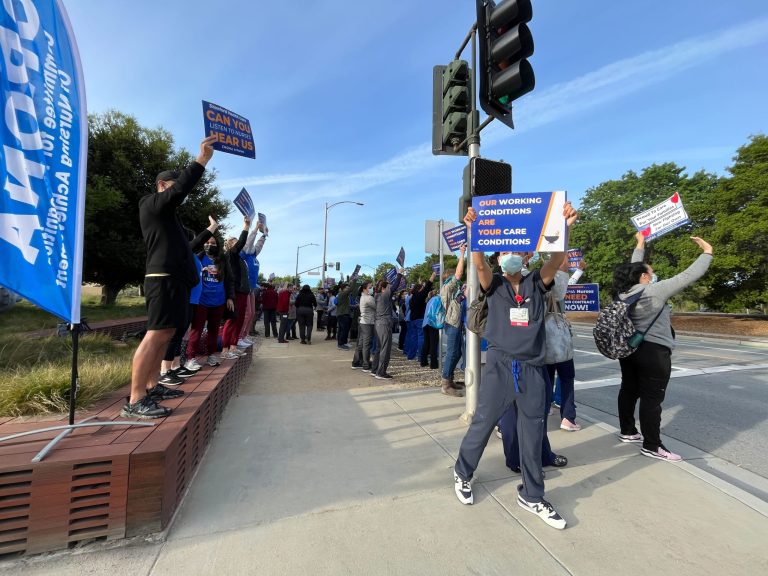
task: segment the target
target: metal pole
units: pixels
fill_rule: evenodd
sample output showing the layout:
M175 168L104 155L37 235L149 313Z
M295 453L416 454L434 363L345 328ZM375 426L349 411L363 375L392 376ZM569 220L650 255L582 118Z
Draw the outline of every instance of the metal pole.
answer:
M79 341L80 323L76 324L71 324L70 328L72 336L72 342L73 346L72 355L71 378L69 409L69 424L70 426L74 424L75 415L76 399L79 388L78 359Z
M480 383L480 337L465 328L466 349L465 374L465 411L460 418L469 425L477 409L478 390ZM470 86L470 95L472 110L470 117L470 130L471 136L469 146L470 178L471 172L472 158L480 157L480 138L477 129L477 122L479 115L476 109L476 82L475 73L477 69L476 41L475 43L476 31L472 31L472 71ZM465 263L467 271L468 297L470 303L476 299L479 292L479 284L477 272L470 251ZM471 246L471 229L467 229L467 236L468 246Z
M326 201L325 206L324 234L323 255L323 261L321 281L323 287L325 287L326 271L326 258L327 236L327 230L328 208L328 204Z
M295 274L294 278L296 283L298 284L298 267L299 251L300 247L297 246L296 266L295 270Z

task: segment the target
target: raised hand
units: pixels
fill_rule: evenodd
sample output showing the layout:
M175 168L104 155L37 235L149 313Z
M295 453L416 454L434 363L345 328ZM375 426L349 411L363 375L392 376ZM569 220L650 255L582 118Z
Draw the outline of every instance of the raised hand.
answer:
M566 201L563 208L563 215L566 219L566 223L569 228L574 224L578 217L578 213L572 205L570 201Z
M200 147L200 151L198 156L196 160L199 164L205 166L211 158L214 152L213 147L213 143L217 141L217 136L214 134L202 140Z
M713 254L713 249L711 245L700 237L691 237L692 240L701 248L703 253L708 254Z
M463 219L464 222L467 227L471 227L472 223L477 219L477 213L473 207L468 207L467 212Z

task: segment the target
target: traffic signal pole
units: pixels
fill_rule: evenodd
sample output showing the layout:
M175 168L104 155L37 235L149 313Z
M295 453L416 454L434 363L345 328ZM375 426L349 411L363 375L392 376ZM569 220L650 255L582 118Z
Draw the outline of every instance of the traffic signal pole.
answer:
M478 394L480 382L481 356L480 336L465 327L465 410L460 419L470 425L476 411ZM471 111L468 123L468 152L471 178L471 168L472 158L480 157L479 113L476 106L476 83L474 70L477 71L476 35L477 25L471 29L471 67L473 72L470 76L470 93ZM476 299L479 293L479 283L477 271L469 247L471 243L471 229L467 229L468 250L465 264L467 271L468 296L470 304ZM459 214L460 220L463 221L464 214Z

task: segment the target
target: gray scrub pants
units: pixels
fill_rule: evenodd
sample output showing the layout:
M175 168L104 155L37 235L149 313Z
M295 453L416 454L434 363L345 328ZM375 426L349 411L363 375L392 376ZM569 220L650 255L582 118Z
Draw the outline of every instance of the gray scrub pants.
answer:
M522 476L522 485L519 489L520 494L527 502L540 502L545 494L541 458L541 449L545 427L546 386L542 371L543 367L520 362L520 372L518 378L518 391L516 391L512 368L513 358L493 348L488 350L479 388L477 409L470 426L462 442L454 472L465 481L471 479L497 422L511 405L517 412L517 430L520 446L520 457Z
M383 320L375 319L375 329L377 341L377 346L372 363L372 371L381 376L386 374L390 360L392 341L392 321L388 319Z

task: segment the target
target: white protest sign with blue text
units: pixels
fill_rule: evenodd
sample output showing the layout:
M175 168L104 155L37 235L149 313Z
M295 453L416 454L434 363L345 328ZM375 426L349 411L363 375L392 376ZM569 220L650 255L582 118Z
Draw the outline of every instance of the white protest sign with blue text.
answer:
M639 232L649 241L659 237L679 227L689 223L690 220L683 206L682 200L679 193L675 192L672 196L663 202L631 218L632 223Z
M542 193L504 194L473 197L473 207L477 213L477 218L472 226L471 250L486 252L500 251L511 252L537 251L542 252L564 252L567 245L567 225L562 211L567 198L564 191Z
M75 38L62 2L57 0L3 1L0 10L0 93L4 113L0 115L0 178L2 182L0 199L0 283L70 323L80 323L80 296L82 276L83 233L88 130L83 77Z

